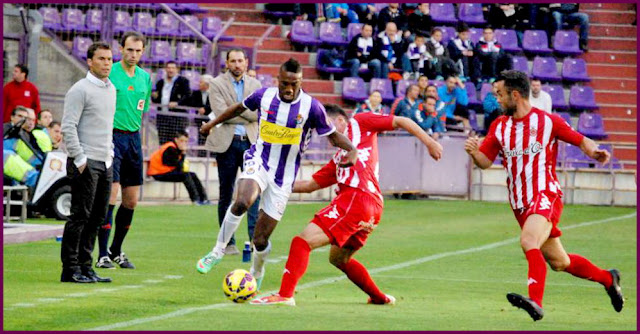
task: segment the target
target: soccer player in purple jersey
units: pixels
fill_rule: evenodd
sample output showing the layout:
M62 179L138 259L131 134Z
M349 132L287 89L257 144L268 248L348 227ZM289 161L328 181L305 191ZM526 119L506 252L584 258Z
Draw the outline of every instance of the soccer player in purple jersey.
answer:
M314 129L319 136L327 136L332 145L348 151L340 166L349 167L357 161L357 151L348 138L336 130L330 121L322 104L301 89L302 79L302 68L296 60L290 59L280 67L278 78L278 87L262 88L246 98L243 102L232 105L220 116L201 126L201 133L207 133L215 126L239 115L247 109L257 111L259 121L259 133L257 141L244 155L244 167L236 188L236 199L227 212L219 232L215 248L197 262L197 270L201 273L206 273L224 257L224 250L246 211L253 204L257 197L261 196L259 216L253 236L254 247L251 273L257 280L259 289L264 276L264 265L271 250L269 238L283 214L299 168L302 154L311 137L311 130Z

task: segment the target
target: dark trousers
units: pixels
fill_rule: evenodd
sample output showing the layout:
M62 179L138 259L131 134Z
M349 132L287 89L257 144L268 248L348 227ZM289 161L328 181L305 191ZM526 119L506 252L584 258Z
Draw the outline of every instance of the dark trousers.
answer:
M511 56L503 52L497 53L498 52L484 53L479 52L474 60L474 66L479 69L480 69L480 73L483 79L496 78L499 73L505 70L510 70L512 67L512 60Z
M112 168L107 169L104 162L87 159L87 165L81 174L71 158L67 160L67 173L71 180L71 213L70 220L65 224L61 248L61 256L63 271L76 272L84 268L91 268L92 260L92 254L98 229L104 221L107 210L110 195L112 180Z
M243 169L243 160L244 152L249 149L251 145L248 140L242 140L234 138L229 149L225 152L216 154L218 169L220 186L219 191L218 214L220 227L222 224L226 213L231 203L237 174L239 169ZM248 232L250 240L252 240L255 227L258 215L259 203L258 198L249 209L247 214L248 218ZM235 238L233 236L228 245L235 245Z
M153 178L159 181L164 182L182 182L185 186L189 194L189 196L192 202L203 201L208 200L207 194L198 177L195 173L191 172L185 172L176 170L169 173L158 175L154 175Z

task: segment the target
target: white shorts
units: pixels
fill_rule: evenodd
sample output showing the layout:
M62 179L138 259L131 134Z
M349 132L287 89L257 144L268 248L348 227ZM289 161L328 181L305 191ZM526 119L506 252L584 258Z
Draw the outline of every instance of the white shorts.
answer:
M267 170L262 165L259 159L244 160L243 170L239 178L240 179L248 179L255 180L258 184L261 191L259 208L272 218L278 221L282 219L291 191L289 190L285 190L278 186L268 174Z

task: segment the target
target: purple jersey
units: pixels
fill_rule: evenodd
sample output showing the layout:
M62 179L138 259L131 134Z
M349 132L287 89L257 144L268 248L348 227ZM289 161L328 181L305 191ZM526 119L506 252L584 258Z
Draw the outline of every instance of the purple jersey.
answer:
M289 104L280 100L277 87L259 89L249 96L242 102L245 108L258 112L259 126L259 134L256 142L245 154L245 161L255 159L259 161L277 185L285 189L291 189L300 165L301 157L311 137L311 129L315 129L318 135L325 136L334 132L335 128L328 118L322 104L317 100L301 90L297 99Z

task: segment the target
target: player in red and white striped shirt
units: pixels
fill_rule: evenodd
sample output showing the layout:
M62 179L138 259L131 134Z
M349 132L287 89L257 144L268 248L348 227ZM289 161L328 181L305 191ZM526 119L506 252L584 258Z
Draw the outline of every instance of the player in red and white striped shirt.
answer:
M250 301L254 305L270 305L277 304L296 305L293 296L298 281L305 274L311 250L331 243L330 262L345 273L349 279L370 296L369 302L375 304L395 304L395 298L380 291L363 265L352 257L366 242L369 235L378 224L383 211L383 201L378 182L378 162L377 133L402 128L418 138L427 147L432 158L438 161L442 154L442 146L434 140L413 121L409 118L362 113L351 118L338 106L328 105L325 110L339 132L344 133L358 149L358 159L354 166L343 168L338 165L344 155L344 151L338 152L330 162L312 176L312 180L295 182L293 192L308 193L338 183L338 196L326 207L318 212L300 235L293 238L279 293Z
M559 239L562 233L557 227L563 209L562 194L555 171L559 139L579 147L588 156L604 164L610 159L608 151L599 148L596 143L573 130L560 116L531 107L529 100L530 83L525 73L514 71L505 71L497 80L497 98L505 113L494 121L481 145L477 137L468 139L465 144L465 149L472 157L476 166L485 169L490 167L498 154L503 158L502 163L508 173L507 184L509 195L509 201L521 228L521 245L529 265L528 278L529 298L513 293L507 294L507 299L515 306L526 310L534 320L539 320L543 317L542 302L546 273L545 259L554 271L565 271L575 276L601 283L606 289L615 310L620 312L624 302L619 283L620 275L616 269L602 270L580 255L566 253Z

